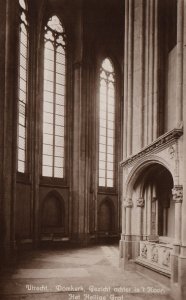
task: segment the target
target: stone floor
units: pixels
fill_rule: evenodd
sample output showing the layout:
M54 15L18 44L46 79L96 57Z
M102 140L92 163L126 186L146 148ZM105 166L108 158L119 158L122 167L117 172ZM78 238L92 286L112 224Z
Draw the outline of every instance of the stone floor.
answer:
M16 268L4 270L1 274L0 283L0 299L4 300L31 299L47 299L58 300L56 299L69 300L140 300L144 299L159 300L169 300L169 290L167 278L160 281L159 275L153 273L148 273L144 272L144 268L139 267L134 264L125 271L120 270L118 266L118 259L119 255L118 246L96 246L92 247L79 249L44 250L28 252L22 255Z

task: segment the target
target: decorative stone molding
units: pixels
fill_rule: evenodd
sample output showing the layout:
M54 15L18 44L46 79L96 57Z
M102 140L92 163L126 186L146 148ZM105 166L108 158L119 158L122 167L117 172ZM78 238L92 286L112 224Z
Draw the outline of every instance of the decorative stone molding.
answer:
M152 234L148 236L148 241L151 242L159 242L159 236L154 234Z
M168 149L168 151L170 159L173 159L175 156L175 150L174 146L170 146Z
M132 207L133 205L132 199L130 198L126 198L128 199L125 199L123 203L125 207Z
M173 201L175 201L175 203L181 203L183 200L183 186L181 185L175 185L173 189L172 188Z
M165 248L164 252L164 256L162 264L165 266L170 267L170 257L171 253L170 250L166 250Z
M145 202L144 203L144 198L140 198L138 199L137 200L137 207L143 207Z
M141 254L139 255L143 258L147 259L147 245L146 247L145 243L141 249Z
M179 137L183 135L183 128L177 128L168 132L161 136L149 145L136 154L131 156L119 164L123 167L125 167L134 163L138 160L141 159L150 154L153 153L160 151L165 148L171 145L169 144L172 143L176 141Z
M140 264L151 268L169 277L170 277L171 271L171 255L173 252L173 248L174 247L169 244L163 243L157 243L146 241L140 241L140 255L136 258L136 262Z
M151 260L154 262L158 263L158 249L154 246L152 249L151 256Z

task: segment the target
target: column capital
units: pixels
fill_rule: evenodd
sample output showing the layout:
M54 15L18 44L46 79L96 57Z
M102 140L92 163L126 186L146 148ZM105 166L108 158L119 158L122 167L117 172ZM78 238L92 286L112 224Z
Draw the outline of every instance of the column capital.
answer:
M137 207L143 207L145 202L144 200L145 199L141 197L137 199Z
M158 200L159 199L155 196L153 197L152 198L152 202L154 202Z
M172 190L173 200L174 201L176 202L174 203L181 203L183 200L183 186L181 185L175 185Z
M123 203L124 207L132 207L133 205L132 199L131 198L128 198L124 199Z

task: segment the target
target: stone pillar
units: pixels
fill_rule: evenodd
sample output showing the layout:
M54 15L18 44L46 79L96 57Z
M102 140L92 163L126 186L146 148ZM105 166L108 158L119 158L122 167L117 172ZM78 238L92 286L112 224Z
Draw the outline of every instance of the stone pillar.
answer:
M179 32L179 36L177 37L178 45L178 53L180 61L180 96L182 104L179 108L178 115L182 113L183 121L183 125L185 129L186 123L186 45L186 0L178 0L178 14L177 18L179 18L178 22L179 26L177 29L180 28ZM183 138L183 200L181 210L181 245L180 254L178 258L178 272L179 298L178 297L178 292L174 299L186 299L186 133L184 129ZM176 87L179 88L179 83ZM172 290L174 291L174 285ZM183 111L181 111L183 107Z
M149 80L149 66L148 68L149 62L149 38L150 40L149 33L149 23L150 1L146 1L145 4L145 70L144 79L145 83L144 92L145 97L144 98L144 145L145 147L148 143L148 110L149 100L148 96Z
M127 263L131 256L131 209L133 204L131 198L127 198L127 199L123 201L123 210L125 214L125 220L123 220L123 228L125 231L124 235L123 233L120 242L120 266L123 267L124 267L126 263ZM123 215L122 218L124 217Z
M154 118L153 125L153 140L155 140L158 136L159 130L158 125L159 127L158 112L159 108L158 97L158 0L154 0L154 60L153 65L154 63L153 86L153 120Z
M140 240L144 239L143 238L143 221L142 216L144 204L144 198L140 197L141 198L137 199L138 218L137 238L136 245L136 255L135 255L136 257L140 255Z
M124 201L122 201L122 228L121 239L119 244L120 254L120 261L122 265L122 261L124 257L124 246L125 240L126 224L126 210Z
M87 105L84 104L85 99L84 95L83 84L83 80L84 64L82 62L74 64L74 128L74 136L73 165L73 202L72 206L73 214L73 236L75 240L79 240L86 243L86 237L88 230L88 216L86 188L86 173L87 169L86 160L86 148L85 143L87 142L86 137L85 131L87 127L86 125L86 118L87 114L85 112Z
M3 156L4 134L4 117L3 112L4 112L5 90L5 71L6 47L6 2L4 1L0 1L0 18L1 22L0 31L0 43L1 47L0 54L0 83L1 81L0 88L0 146L1 144L0 151L0 265L4 262L4 258L6 250L5 247L5 223L6 225L5 216L5 201L3 191Z
M150 235L151 235L151 211L152 204L151 199L152 195L151 193L151 189L150 185L147 189L147 203L146 201L147 205L146 204L147 208L147 236Z
M133 0L130 0L129 3L129 19L128 38L128 115L127 134L128 138L127 139L127 156L131 155L132 153L132 125L133 105Z
M2 135L3 141L1 145L3 153L3 162L2 166L3 178L3 182L1 182L3 190L2 201L3 217L3 263L9 263L13 262L16 254L15 235L15 213L16 191L16 149L17 145L16 136L16 130L17 126L16 122L17 100L17 73L16 62L17 46L18 10L18 5L17 1L6 0L4 5L1 2L0 8L2 15L2 24L6 26L0 30L5 30L6 38L5 43L2 47L3 52L5 55L4 68L0 71L4 72L4 83L3 91L3 97L2 101L3 107L3 129Z
M40 28L40 23L43 18L43 11L45 11L45 4L41 3L40 12L37 17L37 22L35 19L35 27L37 26L38 35L33 34L31 40L30 51L32 64L30 67L30 76L31 80L30 85L32 91L30 97L29 101L31 105L32 110L31 119L32 121L30 125L31 129L30 133L31 141L31 191L31 207L32 211L31 220L31 232L33 239L33 245L37 250L40 240L40 226L41 222L40 215L40 187L41 159L40 154L41 122L41 100L43 100L43 80L44 58L44 38L43 33L39 36ZM35 60L38 55L39 59Z
M91 154L90 143L90 136L94 138L92 134L90 111L92 113L90 100L92 96L91 93L91 68L90 63L88 60L87 50L85 46L86 42L84 34L83 0L77 0L74 4L76 8L76 12L74 22L74 47L72 59L73 59L73 128L72 143L73 147L72 152L72 176L71 199L71 210L72 236L73 240L82 244L86 244L88 242L89 234L89 230L90 198L94 195L89 195L93 190L90 186L90 166L91 162L90 158Z
M141 240L142 234L142 209L144 206L144 200L143 198L139 198L137 201L138 213L138 234Z
M183 98L182 100L183 94L183 15L184 9L183 11L184 5L183 7L184 0L177 0L177 59L176 86L176 116L177 126L179 127L182 121L182 106Z
M147 111L148 117L148 143L151 143L153 139L153 85L154 65L154 38L153 40L154 34L154 0L150 0L148 1L149 3L149 50L148 48L149 54L149 64L148 69L149 67L149 72L148 77L149 75L148 82L148 113Z
M175 237L174 242L173 253L171 257L171 274L172 288L174 294L174 284L177 283L178 283L178 271L179 273L178 258L180 253L181 235L181 208L183 196L183 187L180 185L175 185L173 189L172 190L173 200L175 203Z
M123 113L124 119L124 124L123 133L124 131L123 140L123 158L124 160L127 156L127 127L128 109L128 87L127 89L128 85L128 0L125 0L125 27L124 46L124 115Z
M125 204L123 200L122 207L122 236L124 236L126 231L126 213Z
M183 185L183 194L182 213L182 244L185 248L186 246L186 201L186 133L184 129L183 143L183 148L184 160L183 171L184 169L183 176L184 180ZM183 113L183 117L184 127L185 129L186 123L186 46L185 47L186 43L186 1L184 1L183 12L179 12L184 14L183 35L184 39L183 44L183 65L182 64L183 70Z
M181 209L183 197L183 186L179 185L175 185L173 189L172 188L173 200L175 203L175 237L174 244L176 245L180 245L181 241Z
M126 236L130 236L131 234L131 212L132 204L133 206L132 200L131 198L127 198L124 202L124 204L126 208Z
M166 236L167 232L167 207L164 207L163 210L163 236Z
M144 143L144 69L145 71L144 64L144 20L144 12L145 8L144 5L144 1L142 0L140 12L139 16L140 20L139 36L140 42L140 50L139 48L140 54L140 58L139 67L140 71L139 78L139 149L141 149L143 147Z
M186 216L186 199L183 199L183 195L185 195L186 189L185 170L186 162L185 158L186 142L186 137L184 132L183 141L184 165L183 169L184 171L183 177L184 179L183 188L179 185L175 186L173 190L173 199L175 202L175 234L174 251L172 257L172 282L171 287L172 293L174 298L180 300L186 299ZM186 112L185 100L186 84L186 71L185 67L186 53L184 45L186 42L186 2L183 0L177 0L177 49L176 84L176 122L178 127L182 125L182 121L184 121L184 127L186 124L186 118L185 120Z
M158 205L158 200L156 197L156 233L154 234L158 235L158 229L159 231L158 224L158 207L159 203Z
M183 192L182 190L182 186L175 186L173 190L173 198L175 202L175 216L176 220L175 229L175 239L174 252L172 256L172 281L171 288L174 299L182 300L186 298L186 170L186 136L184 131L183 138ZM176 118L177 126L182 125L182 120L185 128L186 122L186 47L183 46L186 45L186 1L182 0L178 0L177 3L177 66L176 75Z
M154 197L156 196L152 197L151 204L151 235L155 237L157 235L157 231L158 215L158 201L156 197Z
M125 26L124 49L124 138L123 157L125 158L131 154L132 152L132 125L133 103L133 68L133 0L125 0Z
M159 130L158 113L159 108L158 97L158 55L159 57L158 48L159 48L158 41L158 0L150 0L145 2L145 25L146 29L145 34L145 59L144 66L145 64L144 77L144 137L144 146L150 143L158 137Z

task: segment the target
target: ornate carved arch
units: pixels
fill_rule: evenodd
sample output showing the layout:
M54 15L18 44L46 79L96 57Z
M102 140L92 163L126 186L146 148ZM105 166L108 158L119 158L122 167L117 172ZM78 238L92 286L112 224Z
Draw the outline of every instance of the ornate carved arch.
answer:
M152 165L157 164L161 165L167 169L171 174L173 178L173 182L175 177L174 170L172 170L170 165L168 164L166 160L156 155L149 155L151 156L146 157L142 160L139 161L132 169L128 175L127 178L124 188L124 194L125 194L127 198L131 198L133 189L135 183L142 173L146 168L151 166Z

